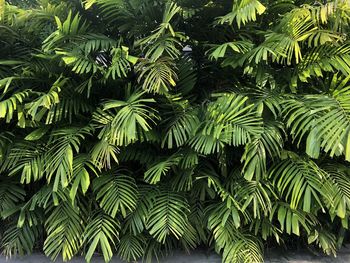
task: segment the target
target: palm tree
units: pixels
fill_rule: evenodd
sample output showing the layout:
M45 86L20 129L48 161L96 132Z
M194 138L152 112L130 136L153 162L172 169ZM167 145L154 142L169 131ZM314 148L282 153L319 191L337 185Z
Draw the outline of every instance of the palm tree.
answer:
M350 42L348 38L350 19L350 3L346 0L323 1L215 0L102 0L70 1L66 0L8 1L0 0L0 243L4 255L27 254L39 249L53 260L60 256L65 261L82 254L89 263L95 253L101 253L107 263L115 253L127 261L161 259L176 248L189 252L199 246L204 246L222 255L223 262L262 262L265 248L273 246L292 248L295 242L334 256L346 238L350 209Z

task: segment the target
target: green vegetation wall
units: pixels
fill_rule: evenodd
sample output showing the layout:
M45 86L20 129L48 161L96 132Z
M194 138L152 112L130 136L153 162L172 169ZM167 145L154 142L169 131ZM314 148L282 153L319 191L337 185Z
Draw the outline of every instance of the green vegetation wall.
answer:
M211 249L222 255L223 262L262 262L265 249L273 247L295 249L299 246L334 255L346 240L350 211L350 45L349 37L350 2L346 0L327 1L271 0L101 0L74 1L70 0L0 1L0 250L7 256L42 251L52 259L70 260L74 255L83 255L89 262L94 253L101 253L107 262L116 254L126 261L160 259L176 249L190 251L198 247Z

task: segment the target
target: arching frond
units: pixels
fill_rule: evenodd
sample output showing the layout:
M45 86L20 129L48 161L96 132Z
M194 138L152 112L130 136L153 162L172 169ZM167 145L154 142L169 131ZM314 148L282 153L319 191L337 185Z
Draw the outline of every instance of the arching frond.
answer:
M241 160L244 164L242 171L246 180L251 180L254 176L258 181L261 177L262 179L266 173L267 162L268 158L275 158L280 156L282 150L283 144L283 140L279 130L276 126L270 124L264 125L264 130L260 135L255 138L251 142L246 145L244 153Z
M7 214L17 210L18 208L18 204L23 201L24 201L25 193L24 189L18 184L14 181L9 179L10 178L5 178L0 180L0 217L3 218L5 217L5 213Z
M210 53L209 58L211 58L217 60L220 58L227 57L227 53L233 52L240 53L245 53L251 49L252 47L252 43L248 41L243 40L239 40L237 41L225 43L217 46L212 47L208 52Z
M174 70L175 65L170 58L164 57L157 60L153 62L154 61L143 60L139 62L136 66L136 71L140 72L138 79L138 81L143 83L142 86L144 90L150 93L155 93L164 94L168 92L170 88L176 85L177 76Z
M199 245L198 237L198 233L197 233L195 228L189 223L187 223L186 228L183 235L180 239L180 241L182 245L187 252L189 252L194 249Z
M17 112L17 118L18 124L21 128L25 126L25 119L23 111L24 106L23 104L26 98L27 98L31 95L31 91L29 90L24 90L26 91L22 91L15 93L10 97L6 99L0 101L0 119L5 118L6 122L10 122L14 117L15 112Z
M226 207L226 203L221 203L219 204L214 204L208 207L206 212L209 213L208 218L208 226L209 230L213 231L214 237L218 246L222 248L230 242L232 241L226 237L220 235L225 235L229 233L225 233L223 229L214 229L217 227L226 226L233 223L234 228L240 227L241 223L241 218L239 212L234 205L230 207Z
M43 187L33 195L30 198L26 203L22 205L18 219L17 226L22 227L26 222L30 225L36 225L43 224L45 217L45 213L46 209L52 208L52 206L58 206L60 202L69 202L69 196L67 191L60 189L56 192L52 191L52 185L46 185Z
M226 15L219 18L217 22L221 24L226 23L232 24L235 19L237 21L236 22L239 28L240 27L242 23L243 25L250 21L256 21L256 18L257 14L260 15L264 13L266 9L266 8L262 3L257 0L237 0L236 2L235 0L232 9L232 11Z
M166 175L169 171L169 170L180 162L181 157L175 154L163 160L161 159L159 160L148 169L145 173L144 177L145 181L151 184L155 184L161 180L161 177Z
M219 215L215 216L215 212L213 215L208 221L208 227L213 233L214 238L216 242L217 250L223 250L223 259L227 262L262 262L261 244L258 240L249 235L245 235L240 232L237 227L236 223L234 223L234 218L230 216L228 211L228 216L226 216L224 221L221 220Z
M95 179L93 183L93 187L96 194L96 198L99 202L100 207L104 209L105 212L115 218L119 211L123 217L126 217L128 212L133 211L136 207L138 197L137 188L135 181L129 174L128 170L119 169L119 170L107 172Z
M139 194L135 210L130 213L126 218L125 224L123 230L125 233L129 232L135 236L137 236L143 232L146 228L146 223L148 215L150 210L153 206L155 201L154 196L156 193L152 187L146 186L139 186Z
M82 21L82 20L81 16L77 13L74 17L72 17L72 13L70 10L66 19L67 20L61 21L59 17L55 17L56 22L57 26L58 29L45 39L43 47L44 47L44 50L49 50L60 45L63 42L70 38L74 39L75 38L86 33L88 28L86 21Z
M96 167L100 169L105 168L111 168L111 161L113 161L118 164L118 160L117 155L119 153L119 149L114 145L110 143L106 140L102 140L98 142L97 142L91 151L91 157L92 161Z
M79 152L80 143L89 133L89 127L77 128L72 128L66 129L60 129L55 131L51 134L52 140L49 146L49 150L46 154L47 162L45 165L45 170L47 177L49 183L54 176L53 190L56 192L60 184L63 188L67 187L73 176L73 155L74 151Z
M337 244L335 235L325 229L322 229L318 230L314 230L308 237L308 242L309 244L314 243L316 243L319 248L323 250L324 253L328 255L332 255L332 253L335 257L337 253L337 247L336 249Z
M227 262L263 262L262 248L262 244L259 239L258 239L252 235L246 234L241 234L234 239L231 244L225 247L223 251L223 259Z
M194 87L195 87L197 80L197 71L196 66L194 62L191 58L182 57L177 64L177 74L178 80L177 78L176 88L181 91L181 94L185 95L189 94Z
M131 66L135 64L137 61L139 59L133 56L129 55L128 48L124 46L120 46L122 47L113 48L111 51L112 59L111 64L108 68L106 74L106 78L111 77L112 79L116 79L116 76L120 78L125 77L127 77L127 73L131 70Z
M8 257L18 255L23 256L32 253L34 249L35 244L40 234L40 229L38 226L34 225L31 226L27 224L24 225L20 228L17 227L16 223L12 223L14 224L8 225L6 230L2 238L1 247L2 253Z
M103 109L97 111L94 115L95 122L99 123L99 127L102 127L99 137L109 138L110 144L125 145L134 142L139 139L139 132L144 131L146 132L151 130L151 126L158 118L156 111L149 105L155 102L155 99L142 98L146 92L137 91L130 95L130 96L126 101L114 100L107 101L102 105Z
M281 103L283 100L281 95L282 91L278 88L275 87L276 83L273 77L269 71L265 69L259 70L259 68L256 76L256 80L258 85L251 88L246 87L239 92L249 97L252 101L257 109L258 113L263 114L270 111L273 115L276 120L278 119L282 111L282 107Z
M78 252L81 247L82 243L83 225L82 227L80 215L77 207L75 207L69 202L62 202L57 206L53 206L48 210L50 213L45 223L45 228L47 232L47 236L44 243L44 253L48 256L54 261L61 253L64 261L69 260Z
M55 82L47 93L40 94L40 95L37 99L32 102L27 104L28 110L28 114L31 115L34 120L39 121L44 114L46 110L51 108L55 104L59 103L59 93L61 92L61 88L67 80L63 79L59 78L59 79L55 81Z
M199 119L197 116L197 109L180 109L177 111L175 111L176 116L174 119L173 115L167 119L163 120L167 125L167 130L163 140L162 145L167 145L168 148L174 148L174 146L178 147L184 145L194 134L196 130L200 123Z
M94 58L90 57L88 57L84 54L82 54L80 50L74 50L70 51L55 51L58 55L62 56L62 59L66 65L70 67L72 71L78 74L94 74L98 71L102 71L102 67L99 66Z
M179 192L184 191L189 191L191 190L193 186L194 176L194 168L190 169L184 169L186 170L179 169L175 169L175 176L172 178L171 183L172 189Z
M304 211L300 209L295 209L291 208L289 204L283 203L276 203L273 208L271 217L275 216L275 213L277 213L277 218L280 224L282 230L289 234L293 233L299 237L301 231L300 229L301 227L309 234L313 226L318 224L317 218L312 214Z
M159 36L156 40L154 34L141 40L138 44L142 46L143 45L150 45L146 50L145 57L150 59L150 61L156 61L162 56L168 56L173 59L175 59L179 57L181 53L179 49L181 46L181 41L178 39L184 39L185 37L184 35L178 32L173 32ZM158 35L158 32L154 33Z
M166 189L161 189L154 197L157 203L150 211L148 217L147 224L147 228L152 236L159 242L164 244L168 235L172 235L178 239L184 234L186 223L188 219L187 218L188 209L189 209L187 201L183 196L178 193L170 191Z
M350 51L350 46L346 44L338 46L321 45L310 50L309 53L305 54L304 58L301 62L296 69L296 73L301 81L307 82L309 78L313 76L318 77L322 77L325 72L334 72L341 71L347 77L350 73L350 68L348 63Z
M70 192L70 196L72 200L75 200L75 197L80 186L80 188L82 193L85 194L87 191L90 185L90 173L93 175L97 175L97 173L94 167L89 158L89 156L85 155L77 155L73 160L73 176L72 181L71 179L72 184Z
M21 176L21 183L29 183L41 179L45 174L45 166L44 162L47 150L47 146L37 143L29 142L23 141L25 142L19 142L14 144L9 153L7 158L1 167L3 171L8 171L10 176L20 174Z
M129 262L131 261L135 261L141 257L143 255L144 251L145 238L142 235L136 236L129 234L127 234L121 238L118 247L118 253L121 258Z
M237 197L238 195L237 201L242 204L242 210L252 209L253 211L252 216L255 218L261 218L264 216L268 216L272 209L272 200L274 199L274 195L272 187L267 186L267 185L260 182L248 181L250 182L242 183L242 186L237 189Z
M237 146L251 141L253 134L260 134L261 130L261 119L253 109L252 111L253 104L246 103L248 98L240 95L225 93L227 94L215 94L218 98L217 100L209 104L205 121L202 126L198 129L196 136L191 140L190 145L199 152L207 154L217 151L225 144Z
M332 215L336 215L342 219L346 219L346 215L349 208L350 201L349 182L348 180L349 176L349 170L347 167L340 165L336 165L333 163L323 163L319 166L327 173L327 181L324 186L327 190L332 189L330 192L331 198L330 200L325 200L329 210Z
M282 161L274 167L272 169L269 173L269 177L273 179L276 187L280 194L280 195L284 196L284 200L290 203L291 210L300 208L307 212L309 212L317 206L318 207L323 208L323 203L320 196L330 200L329 191L322 186L326 180L326 173L321 169L311 160L305 160L295 155L290 154L287 159Z
M118 220L112 217L105 213L101 210L97 210L91 218L87 225L85 229L84 236L84 241L89 244L89 248L86 254L85 258L87 262L91 262L92 257L95 250L99 246L102 252L105 262L110 261L113 255L113 251L116 247L116 241L119 237L118 233L119 233L120 224Z
M287 121L287 125L291 128L292 136L299 138L298 145L305 134L308 135L306 143L306 151L311 157L318 158L321 148L331 156L344 154L346 160L350 160L350 150L348 142L350 137L349 122L349 86L347 86L348 78L340 82L335 74L333 78L331 89L329 95L311 95L300 98L298 100L294 99L286 101L285 114Z

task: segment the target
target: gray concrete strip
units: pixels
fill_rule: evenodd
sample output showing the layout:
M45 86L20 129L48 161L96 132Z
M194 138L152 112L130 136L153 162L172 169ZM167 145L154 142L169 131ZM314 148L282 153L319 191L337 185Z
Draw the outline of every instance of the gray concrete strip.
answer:
M318 256L305 252L296 252L274 251L267 254L265 258L265 263L350 263L350 248L348 247L340 250L337 257ZM207 254L206 251L197 250L189 255L182 252L176 252L172 255L160 261L162 263L221 263L221 258L217 255L213 253ZM44 255L39 253L35 253L31 255L23 257L14 257L10 259L6 259L4 256L0 256L0 263L45 263L52 262ZM76 257L69 262L72 263L83 263L86 261L81 257ZM103 257L95 256L92 261L92 263L104 263ZM114 256L112 263L123 263L125 262ZM59 259L55 262L61 263L63 261Z

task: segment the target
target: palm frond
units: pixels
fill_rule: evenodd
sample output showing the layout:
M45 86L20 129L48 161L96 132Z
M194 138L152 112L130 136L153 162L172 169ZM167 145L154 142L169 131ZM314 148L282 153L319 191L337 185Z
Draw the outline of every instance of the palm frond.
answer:
M92 256L98 245L103 253L103 255L105 262L110 261L113 255L113 251L116 247L116 243L115 240L118 240L119 237L118 232L119 234L120 225L119 221L105 213L101 210L97 210L91 218L88 223L85 229L84 236L84 241L90 246L86 254L85 258L87 262L91 262Z
M161 177L166 175L169 171L169 170L180 162L181 157L175 154L164 160L160 160L155 162L145 173L144 177L145 181L151 184L155 184L161 180Z
M10 178L3 178L5 179L1 179L0 188L0 217L3 218L5 217L5 214L12 213L12 212L17 210L18 208L18 204L23 201L26 193L22 187L14 181L9 179Z
M96 194L96 198L99 202L100 207L108 214L114 218L115 218L119 211L123 217L127 216L128 212L132 212L136 207L138 197L137 188L136 184L134 179L130 176L128 171L124 169L118 169L118 170L105 173L97 178L93 182L93 187Z
M306 151L311 157L318 158L321 148L331 156L344 154L346 160L349 160L350 153L347 141L349 141L349 129L347 128L349 123L349 102L348 100L349 86L347 86L348 78L340 81L334 74L331 86L330 94L305 96L298 100L294 99L286 101L285 114L287 121L287 126L291 127L291 132L294 138L299 138L298 145L306 134L307 136L306 147Z
M85 136L89 134L90 127L76 128L72 128L66 129L59 129L51 133L52 140L49 146L49 150L46 154L47 162L45 165L45 170L47 177L49 183L54 175L54 179L53 190L56 192L60 184L63 188L67 187L73 176L73 151L79 152L80 141L85 138Z
M32 253L35 245L39 236L40 231L41 231L39 227L34 225L30 226L26 224L20 228L17 227L16 223L7 226L7 229L4 234L2 238L1 246L3 254L9 257L17 255L24 256L24 255Z
M10 97L4 100L0 100L0 119L5 118L8 123L14 118L14 115L16 111L17 113L17 117L18 125L22 127L26 126L25 125L25 120L23 112L24 105L23 104L26 98L27 98L31 95L31 91L29 90L24 90L26 91L21 91L14 94Z
M148 104L156 103L154 99L142 98L145 94L145 92L136 91L126 101L114 100L106 101L102 106L102 110L98 110L94 115L94 120L100 125L97 127L102 127L99 137L109 138L111 144L123 145L125 146L139 139L139 131L144 131L146 132L151 130L151 125L159 118L156 111Z
M80 186L80 188L82 193L85 194L87 191L90 185L90 171L92 175L97 175L97 173L88 155L77 155L73 160L73 176L72 181L71 179L72 184L70 192L70 196L72 200L75 200L75 197Z
M129 262L131 261L135 261L141 257L143 255L144 251L145 238L142 235L136 236L129 234L126 235L122 237L121 238L118 247L118 253L121 258Z
M7 158L3 164L0 170L8 171L10 176L20 174L22 183L29 183L40 179L46 175L44 163L47 147L44 145L37 143L29 142L23 141L25 142L18 142L14 144L9 153Z
M233 8L232 6L232 11L226 15L221 17L219 17L217 22L221 24L227 23L232 24L234 20L236 20L237 26L241 28L241 24L245 24L250 21L256 21L257 17L256 19L257 14L260 15L264 13L266 9L266 8L262 3L257 0L240 0L238 1L234 1Z
M152 208L149 213L147 223L147 228L149 232L158 242L165 243L167 236L172 235L178 239L183 235L186 229L187 215L189 207L187 201L183 196L178 193L165 189L161 189L154 197L157 201L157 205Z
M253 139L250 143L246 144L245 151L243 155L241 160L244 164L242 171L246 180L251 180L255 177L258 181L261 177L262 179L266 173L266 170L268 157L273 158L279 157L281 153L283 145L283 140L281 135L277 127L270 124L264 125L264 132L258 137Z
M300 209L295 209L291 208L289 204L283 203L276 203L273 208L272 218L277 212L277 218L280 224L281 230L289 234L293 233L299 237L301 230L300 231L301 226L307 233L310 233L313 227L319 223L316 217L312 214L304 211Z
M143 232L146 228L146 223L148 215L150 210L154 204L154 194L156 193L152 187L140 185L139 190L139 194L135 210L130 213L126 218L125 224L123 230L124 233L130 232L132 235L137 236Z
M350 68L347 62L349 54L350 48L347 44L338 46L324 45L318 46L310 50L310 52L306 54L301 62L296 69L296 73L301 81L307 82L310 77L322 77L325 72L335 72L341 71L347 77L350 73Z
M174 146L178 147L184 145L194 134L196 130L200 123L199 119L197 116L197 109L180 109L175 112L177 118L173 118L173 115L168 117L168 118L163 120L167 125L166 133L163 140L162 144L164 147L166 144L169 149L174 148Z
M136 70L139 74L138 81L143 83L142 86L144 90L150 93L156 93L163 94L167 93L170 89L176 85L177 76L174 69L175 65L170 58L164 57L157 60L153 62L154 61L143 60L139 62L136 66Z
M328 191L323 185L326 180L326 173L321 169L312 161L307 159L305 160L296 155L289 154L287 158L279 163L274 167L273 167L269 173L269 177L273 179L275 186L286 202L289 202L291 209L296 209L300 208L307 212L311 212L315 207L319 207L323 209L323 203L321 199L321 196L329 200L330 198Z
M197 133L194 138L190 140L190 145L195 149L201 153L208 154L217 151L225 144L236 146L247 143L252 140L252 134L260 134L261 130L261 119L256 112L252 111L253 104L247 103L248 98L240 95L225 93L227 94L215 94L218 99L208 105L208 108L205 122L200 127L197 131Z
M83 227L81 223L80 215L78 209L69 202L61 202L58 206L54 206L50 208L47 212L51 212L45 223L45 228L47 232L47 236L44 243L44 253L48 256L54 261L61 253L64 261L69 260L79 251L82 245L82 241Z

